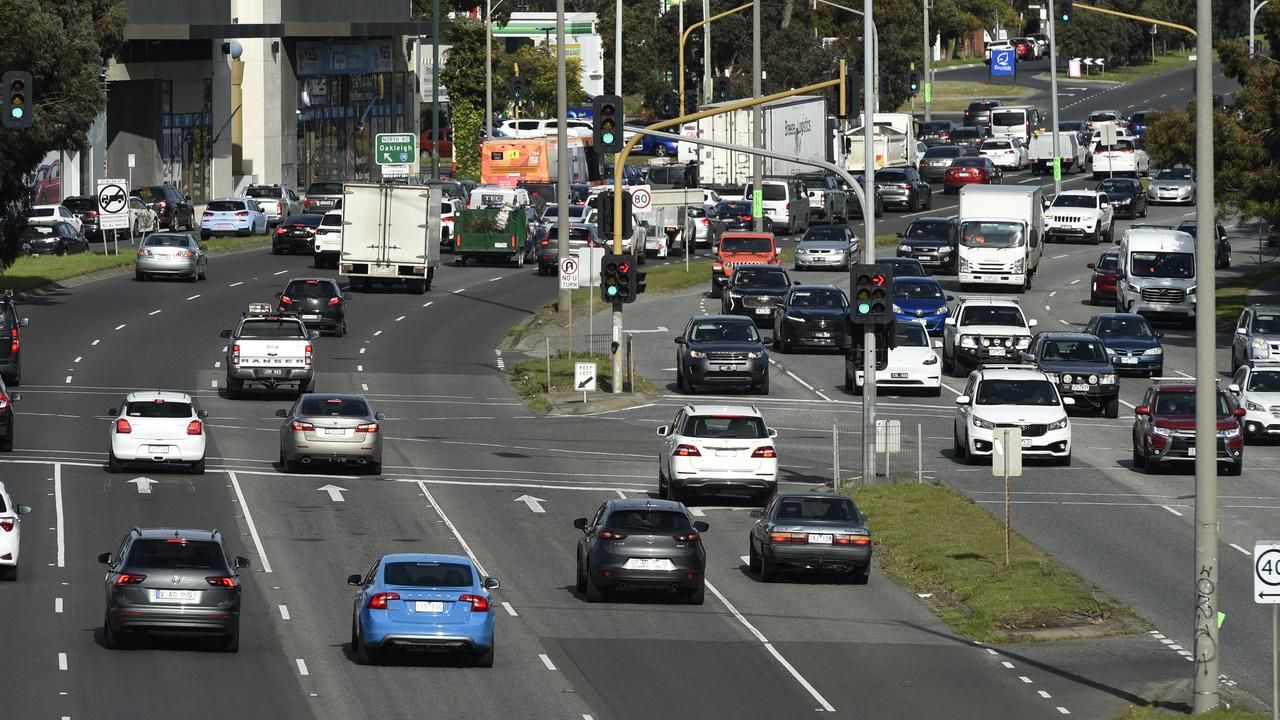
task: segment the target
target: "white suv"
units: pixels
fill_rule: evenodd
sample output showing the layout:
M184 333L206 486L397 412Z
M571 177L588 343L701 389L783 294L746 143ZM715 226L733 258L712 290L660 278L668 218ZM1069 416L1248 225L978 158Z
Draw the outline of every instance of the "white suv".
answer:
M994 429L998 427L1021 427L1023 457L1055 459L1059 464L1069 466L1071 461L1071 428L1065 407L1075 404L1071 397L1062 398L1052 380L1032 365L986 367L976 370L970 375L962 395L956 398L957 410L954 425L954 457L963 459L968 464L975 464L992 454Z
M1246 442L1280 436L1280 365L1273 361L1259 362L1256 366L1242 365L1234 375L1228 390L1238 406L1244 408L1246 414L1241 418Z
M989 362L1004 363L1018 361L1031 344L1031 329L1038 325L1036 320L1026 318L1016 300L1002 297L970 297L961 299L951 314L944 321L943 370L955 377L963 377L971 370Z
M322 218L320 225L316 228L314 238L314 267L319 268L330 267L337 268L341 252L341 246L344 215L342 209L334 209L326 212Z
M659 491L664 498L680 501L691 493L751 494L765 505L777 490L777 454L773 440L778 432L768 428L759 410L754 406L690 405L680 408L671 424L658 427L657 434L663 438L659 459Z
M1059 193L1045 213L1044 218L1046 240L1082 240L1096 244L1104 241L1114 241L1114 208L1106 193L1090 190L1073 190Z

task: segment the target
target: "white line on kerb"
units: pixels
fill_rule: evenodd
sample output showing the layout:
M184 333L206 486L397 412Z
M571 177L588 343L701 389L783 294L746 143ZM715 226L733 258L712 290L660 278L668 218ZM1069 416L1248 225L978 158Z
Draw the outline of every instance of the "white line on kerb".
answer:
M547 654L539 654L539 658L547 669L553 671L557 669Z
M65 567L65 546L64 509L62 491L61 463L54 463L54 486L55 502L56 538L57 550L56 563L59 568Z
M1229 543L1230 546L1242 553L1248 556L1252 556L1252 552L1249 550L1234 543Z
M518 614L511 604L504 600L501 604L510 616L514 617L518 616Z
M68 658L67 653L63 652L58 653L58 667L60 671L68 671Z
M295 662L300 675L303 676L308 676L309 672L306 664L304 659L300 658L296 658Z
M444 513L439 505L429 491L425 483L419 480L416 483L426 499L443 521L458 541L467 555L476 566L481 575L488 575L470 547L451 521Z
M291 619L289 611L286 605L278 605L278 609L282 619L287 621Z
M1182 513L1168 505L1162 505L1162 507L1168 511L1176 516L1182 517L1184 513Z
M257 552L261 561L263 573L272 573L271 566L255 524L235 472L228 470L228 475L243 513Z
M725 606L735 618L753 634L796 681L800 683L821 706L826 712L835 712L834 708L782 655L759 630L744 617L712 583L705 582L706 589L711 591Z
M113 328L117 331L123 329L128 324L121 324Z
M383 331L382 330L378 330L373 333L373 337L377 337L381 335Z

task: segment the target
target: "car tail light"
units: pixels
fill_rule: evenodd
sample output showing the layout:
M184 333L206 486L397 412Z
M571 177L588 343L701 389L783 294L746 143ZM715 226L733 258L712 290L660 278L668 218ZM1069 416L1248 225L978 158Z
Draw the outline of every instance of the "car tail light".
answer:
M159 206L162 210L168 207L168 201L163 199L159 201Z
M774 543L804 542L808 539L805 533L782 532L770 532L770 541Z
M540 244L545 247L545 246L549 246L550 242L548 239L543 239Z
M19 333L17 328L11 328L10 332L11 344L11 354L17 354L20 348Z
M909 190L912 188L911 184L907 183L901 183L903 184L899 184L899 188L902 189Z
M180 257L190 257L194 256L194 252L187 250L182 251L178 251L177 254Z
M700 224L704 226L710 225L709 224L709 220L705 218L704 218L700 220Z
M462 241L462 234L458 233L454 235L455 243L455 247L460 248Z
M203 431L203 423L199 420L191 420L187 427L187 435L201 435Z
M136 585L145 581L147 576L134 573L122 573L117 578L115 584L118 585Z
M85 212L86 217L91 218L97 218L99 213L95 210L91 210Z
M1104 152L1102 148L1098 147L1094 149L1093 154L1096 155L1102 154Z
M1105 275L1105 279L1112 282L1116 281L1118 276L1116 272L1106 272Z
M122 418L118 418L115 423L115 432L118 434L127 434L131 433L131 426L127 419Z
M238 217L246 217L250 216L248 211L241 210L243 211L239 211L235 212L235 216Z
M304 208L308 208L312 207L316 205L315 201L309 198L304 200Z
M514 248L516 244L516 240L515 235L512 235L510 239L509 247Z
M328 301L328 305L333 306L340 305L342 301L342 297L333 297Z
M696 542L700 541L700 534L695 531L685 533L674 536L676 540L684 542Z
M212 211L206 210L202 213L202 218L207 218L212 217L214 213Z
M751 457L756 458L763 458L772 459L777 457L774 446L763 446L754 450Z
M292 299L287 296L281 295L280 301L282 305L289 305L293 303Z
M148 249L140 249L137 254L141 257L153 257L153 252Z
M753 216L749 215L743 215L738 218L742 221L751 221Z
M210 576L205 578L206 582L213 587L232 588L238 587L238 583L235 578L227 576Z
M597 535L600 539L607 540L618 540L626 538L626 534L612 530L602 529L598 531Z
M698 457L702 455L696 446L685 444L680 444L675 449L673 455L680 457Z
M1123 148L1119 151L1125 153L1130 154L1135 152L1134 148Z
M834 544L841 545L857 545L862 546L869 545L871 541L869 536L856 534L835 534L833 538Z
M15 525L15 521L14 518L0 518L0 530L7 532L12 531Z
M291 429L295 431L314 431L315 429L313 424L301 421L295 420L290 423Z
M398 601L400 597L399 593L391 592L375 593L370 599L368 605L368 609L388 609L388 602L393 600Z
M790 202L788 202L785 206L785 210L790 213L792 207Z
M459 595L458 602L463 603L469 603L471 612L488 612L490 608L488 599L480 595L468 594Z
M240 348L239 344L234 344L232 347L232 364L236 365L240 365Z
M379 429L377 423L369 423L365 424L361 424L355 428L355 433L367 433L376 434Z
M313 357L313 346L310 344L308 344L305 349L305 362L308 366L312 363Z
M282 225L277 227L276 233L279 234L284 234L287 230L288 229L284 226Z

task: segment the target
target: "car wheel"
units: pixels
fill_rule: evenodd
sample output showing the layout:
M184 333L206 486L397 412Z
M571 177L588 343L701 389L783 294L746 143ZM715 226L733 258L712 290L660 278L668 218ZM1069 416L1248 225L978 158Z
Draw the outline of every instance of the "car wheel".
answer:
M869 583L870 569L870 564L862 567L855 567L850 574L853 584L860 585L865 585Z
M145 280L144 274L140 271L135 270L135 281L141 281Z
M854 375L849 372L846 365L844 384L845 393L855 393L856 384Z
M334 337L344 337L347 332L347 328L345 322L341 323L334 332Z
M769 377L766 371L764 379L759 385L754 388L756 393L762 395L769 395Z
M683 394L692 394L694 391L692 384L684 376L683 372L677 369L677 391Z
M760 580L763 582L773 582L776 578L776 567L762 551L760 557L759 570Z
M378 657L377 651L371 650L364 644L361 636L357 633L353 639L353 643L357 664L364 665L372 665L376 664Z
M961 459L964 453L963 447L960 440L953 427L953 458L958 460Z
M200 271L198 275L198 280L207 280L207 270L208 272L207 264L207 260L203 267Z
M722 291L719 285L713 280L711 284L710 295L711 299L722 299Z
M17 386L21 385L22 379L22 374L20 368L17 372L10 376L6 376L4 379L7 384L11 386Z
M475 666L482 668L492 668L494 663L496 639L491 638L490 647L486 650L478 654L475 659Z
M749 535L749 559L748 563L750 572L757 573L760 571L761 557L757 551Z
M191 470L193 474L201 475L205 474L206 464L205 459L201 458L200 460L193 463L192 464Z
M687 596L687 601L689 605L703 605L705 601L705 583L696 589L690 592Z
M112 450L109 450L108 467L109 472L114 473L118 473L123 472L124 469L122 463L117 459Z
M1057 464L1061 466L1068 467L1071 465L1071 454L1069 453L1064 457L1057 459Z
M382 462L380 461L368 463L366 468L367 474L375 476L382 474Z
M940 397L942 391L941 382L938 387L930 388L927 391L927 396L932 397Z
M1119 414L1119 403L1118 399L1113 399L1106 404L1104 411L1105 416L1108 418L1118 418Z
M240 642L240 633L238 623L232 630L228 637L224 639L221 648L222 652L231 653L238 653Z
M271 247L271 254L276 255L280 255L284 253L281 247L274 242Z
M588 603L598 603L604 601L604 595L591 576L589 567L585 570L586 578L586 585L585 598Z
M126 644L118 631L113 630L108 616L104 613L103 626L103 643L106 648L112 650L125 649Z
M908 212L914 212L920 210L921 204L919 197L913 195L908 203Z
M1143 460L1144 460L1143 465L1147 474L1158 474L1161 462L1157 458L1152 457L1149 450L1144 451Z
M981 457L973 453L969 449L970 445L968 436L965 437L963 448L963 453L966 465L975 465L979 464Z
M7 452L12 452L14 445L14 436L12 427L10 431L3 439L0 439L0 451Z
M584 594L587 589L586 577L582 565L581 558L578 556L576 563L576 576L575 589L578 594Z
M227 378L228 397L231 399L236 399L243 393L244 385L243 380L231 378Z
M1242 461L1228 463L1223 474L1229 476L1239 476L1242 472Z

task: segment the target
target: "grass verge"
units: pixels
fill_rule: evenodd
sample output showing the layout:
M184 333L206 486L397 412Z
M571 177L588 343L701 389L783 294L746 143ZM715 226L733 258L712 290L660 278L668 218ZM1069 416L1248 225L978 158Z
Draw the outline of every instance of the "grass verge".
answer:
M1248 295L1251 290L1259 285L1280 275L1280 267L1270 267L1245 274L1233 279L1218 287L1215 294L1216 298L1216 315L1219 322L1233 325L1238 319L1242 310L1248 302Z
M1270 714L1233 709L1218 709L1196 716L1202 720L1270 720ZM1157 720L1161 718L1184 715L1184 713L1156 709L1156 708L1130 706L1116 716L1116 720Z
M938 80L933 85L933 93L931 107L934 112L959 112L965 110L975 98L990 98L1013 99L1027 96L1035 92L1034 88L1004 83L991 83L951 80ZM911 112L913 103L909 100L899 107L897 112ZM923 108L923 95L915 97L915 105L919 108Z
M1175 70L1195 67L1188 59L1190 54L1170 54L1156 57L1155 63L1150 63L1112 68L1104 68L1104 72L1085 75L1080 78L1071 78L1072 81L1079 80L1103 80L1121 82L1127 82L1156 75Z
M575 353L571 355L563 351L552 356L550 363L550 377L548 383L548 361L544 358L528 358L508 367L507 371L512 377L512 383L520 396L532 410L545 410L549 408L548 393L565 393L574 392L575 362L595 362L597 366L597 384L602 392L612 387L611 356L603 353ZM657 392L658 388L644 378L637 375L634 379L634 392Z
M126 246L117 254L108 255L92 252L58 257L46 255L20 257L0 275L0 290L11 290L19 292L78 276L115 268L132 266L136 258L136 247ZM247 247L264 246L270 241L268 236L258 235L248 237L212 238L204 242L210 254L219 254Z
M910 483L857 489L853 494L866 515L876 543L876 555L887 574L914 593L931 593L937 614L959 635L979 641L1005 641L1016 635L1013 631L1100 625L1132 613L1108 598L1016 533L1012 536L1010 565L1004 565L1004 523L952 489L941 486Z

